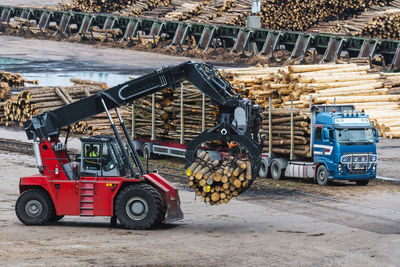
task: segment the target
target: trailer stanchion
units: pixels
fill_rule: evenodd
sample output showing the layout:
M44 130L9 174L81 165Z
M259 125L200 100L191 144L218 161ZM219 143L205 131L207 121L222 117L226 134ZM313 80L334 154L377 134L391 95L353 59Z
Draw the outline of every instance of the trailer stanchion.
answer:
M181 125L180 143L183 144L184 142L184 118L183 101L183 87L181 84L180 89L180 105Z
M290 160L293 160L294 156L294 130L293 113L293 97L291 100L291 122L290 120L291 124L291 141L290 156Z
M151 140L155 140L155 94L152 94L152 118L151 135Z

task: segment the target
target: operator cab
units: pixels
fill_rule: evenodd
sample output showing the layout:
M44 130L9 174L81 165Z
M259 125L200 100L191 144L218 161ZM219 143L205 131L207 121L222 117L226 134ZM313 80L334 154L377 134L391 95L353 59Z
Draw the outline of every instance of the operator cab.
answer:
M114 137L108 136L93 136L95 137L80 138L82 147L80 159L76 159L80 162L80 176L85 176L108 177L112 176L114 177L123 176L126 174L122 157L116 141Z

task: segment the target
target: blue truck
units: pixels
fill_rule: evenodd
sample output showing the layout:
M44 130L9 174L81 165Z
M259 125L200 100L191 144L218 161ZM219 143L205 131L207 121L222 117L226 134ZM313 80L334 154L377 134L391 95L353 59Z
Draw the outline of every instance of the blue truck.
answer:
M262 178L269 176L277 180L283 177L304 178L311 178L320 185L326 185L329 181L338 180L344 180L353 181L360 185L367 185L371 179L376 178L377 165L378 161L376 150L376 143L379 142L377 129L374 128L368 116L362 111L356 111L353 105L310 105L311 110L310 137L310 153L306 160L296 160L294 155L293 120L291 118L291 152L290 155L275 155L272 153L263 154L261 167L259 173ZM271 112L269 112L269 120L268 151L273 151L272 146L272 141ZM293 104L291 116L293 118Z

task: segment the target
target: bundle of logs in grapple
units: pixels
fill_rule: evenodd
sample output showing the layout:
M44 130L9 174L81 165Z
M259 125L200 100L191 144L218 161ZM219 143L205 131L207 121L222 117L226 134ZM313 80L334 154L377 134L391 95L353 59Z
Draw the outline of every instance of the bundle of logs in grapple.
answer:
M157 139L166 139L179 140L182 138L186 141L190 141L198 135L204 130L213 127L216 123L217 107L211 104L211 100L206 97L204 104L204 117L202 116L203 110L203 94L195 87L187 82L185 82L181 85L184 87L182 94L180 88L174 90L170 89L166 89L160 92L154 94L155 109L154 110L154 129L152 127L152 96L143 97L134 102L135 111L134 112L134 123L135 135L148 137L152 136L152 131L154 130L153 137Z
M295 0L271 0L263 2L261 14L264 27L272 29L291 30L297 30L302 31L306 30L318 22L347 18L358 14L367 8L372 5L386 5L392 1L390 0L348 0L344 1L336 0L323 0L319 1L311 0L305 0L301 1Z
M210 156L206 151L202 151L187 170L186 173L189 178L189 184L195 191L197 196L201 196L203 201L212 205L228 203L230 199L237 196L246 189L247 189L252 179L251 165L249 160L237 159L231 156L228 157L222 161L217 160L211 161Z

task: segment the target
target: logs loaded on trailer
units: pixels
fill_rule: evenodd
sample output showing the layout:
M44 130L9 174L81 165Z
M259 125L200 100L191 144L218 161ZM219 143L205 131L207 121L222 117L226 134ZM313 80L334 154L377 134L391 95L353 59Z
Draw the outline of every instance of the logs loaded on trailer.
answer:
M290 155L291 151L292 134L291 109L280 109L272 108L270 112L266 110L263 113L263 121L260 133L266 137L263 143L263 152L269 153L269 137L271 137L272 147L272 153L279 155ZM311 122L311 115L309 109L297 109L293 111L293 153L296 158L308 158L310 155L310 144ZM271 132L269 128L269 113L271 113Z
M212 205L227 203L234 197L236 197L248 188L252 179L252 173L250 161L242 158L236 158L232 156L226 156L222 161L216 160L211 161L211 157L206 151L202 151L187 170L186 173L189 178L189 186L194 189L197 196L201 196L203 201Z

